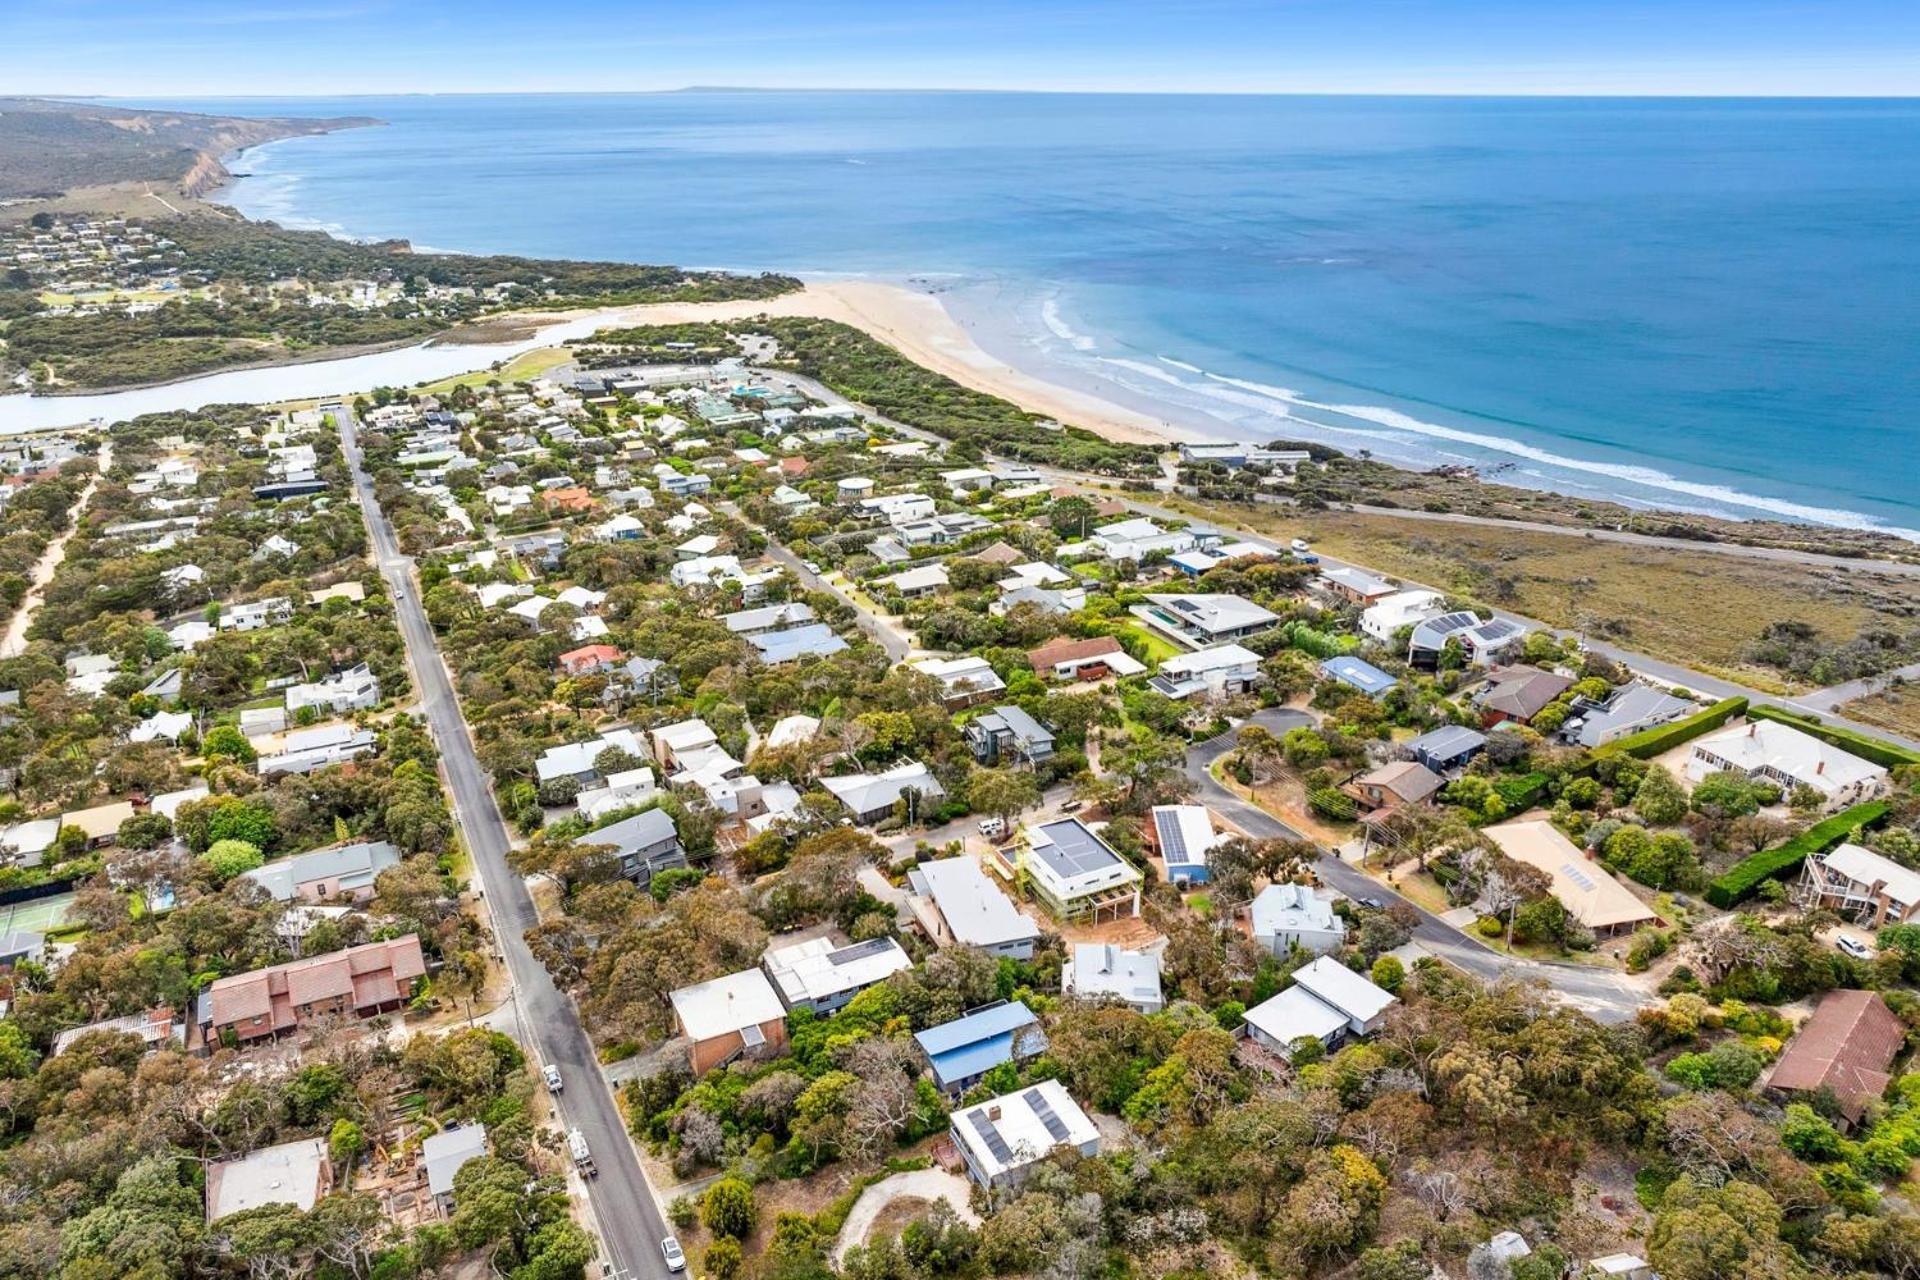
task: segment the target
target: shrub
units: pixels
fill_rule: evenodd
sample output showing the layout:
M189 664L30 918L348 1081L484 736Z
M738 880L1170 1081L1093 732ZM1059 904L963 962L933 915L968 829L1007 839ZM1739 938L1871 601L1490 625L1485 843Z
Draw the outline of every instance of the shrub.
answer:
M1621 738L1597 748L1594 754L1598 756L1626 754L1641 759L1651 758L1721 726L1734 717L1748 711L1748 700L1743 697L1734 697L1723 701L1706 710L1689 717Z
M726 1177L715 1182L705 1193L701 1207L702 1222L714 1236L738 1239L748 1237L753 1230L756 1214L753 1189L747 1182L735 1177Z
M1820 822L1777 847L1759 852L1737 863L1711 884L1706 893L1707 900L1716 907L1729 909L1756 891L1764 881L1793 873L1808 856L1826 852L1853 836L1860 830L1881 820L1890 809L1886 800L1873 800L1851 807Z
M1371 978L1374 983L1390 993L1398 993L1405 980L1405 969L1403 964L1396 956L1384 955L1375 960L1371 968Z
M254 844L238 839L222 839L217 841L201 856L201 860L222 884L263 865L264 860L261 850Z
M1538 772L1512 777L1501 777L1494 782L1493 787L1509 813L1518 813L1534 806L1545 793L1549 782L1548 775Z

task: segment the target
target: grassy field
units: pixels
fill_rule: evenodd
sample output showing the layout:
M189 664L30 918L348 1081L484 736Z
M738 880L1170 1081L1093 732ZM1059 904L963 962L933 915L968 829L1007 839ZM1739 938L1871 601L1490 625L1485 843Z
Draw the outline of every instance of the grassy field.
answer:
M1137 637L1143 645L1150 665L1156 666L1170 658L1177 657L1184 651L1171 641L1143 626L1130 625L1121 629L1121 634Z
M572 359L572 353L562 347L536 349L521 353L497 371L481 370L448 378L429 384L420 390L427 395L447 392L460 385L482 387L495 380L504 384L533 379Z
M1878 623L1905 628L1907 615L1920 606L1920 583L1859 567L1844 570L1677 549L1631 547L1558 534L1506 528L1439 524L1379 515L1224 510L1204 504L1181 503L1272 537L1308 537L1319 551L1397 577L1417 581L1761 689L1786 692L1779 672L1746 664L1744 652L1769 622L1796 619L1839 643Z
M1846 703L1838 708L1838 713L1852 719L1910 737L1920 737L1920 687L1913 684L1899 684L1878 693Z

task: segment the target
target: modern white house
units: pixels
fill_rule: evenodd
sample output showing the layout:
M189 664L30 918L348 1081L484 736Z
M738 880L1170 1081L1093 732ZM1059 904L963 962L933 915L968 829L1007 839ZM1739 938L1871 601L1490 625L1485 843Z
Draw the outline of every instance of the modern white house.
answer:
M1099 1153L1099 1131L1058 1080L1047 1081L952 1113L949 1131L975 1182L989 1189L1019 1184L1034 1165L1064 1147L1070 1147L1089 1157Z
M1062 974L1063 993L1091 1000L1116 1000L1144 1014L1157 1012L1164 1007L1161 979L1161 959L1159 953L1124 949L1109 944L1079 943L1074 945Z
M761 964L787 1009L806 1008L823 1017L843 1007L859 993L885 980L893 973L913 967L911 959L897 941L887 936L842 946L825 936L767 950Z
M349 669L331 674L318 681L290 686L285 690L285 708L290 713L297 713L309 706L328 714L342 715L352 711L377 706L380 700L380 683L364 662Z
M1031 959L1034 946L1042 931L1037 923L1020 912L1008 896L984 872L977 861L968 855L920 863L908 872L909 909L924 933L938 946L973 946L996 958Z
M907 761L886 771L822 778L819 783L848 809L858 824L867 825L881 821L892 815L895 804L911 792L917 796L917 811L911 815L913 820L923 820L928 809L946 797L945 790L923 763Z
M1310 886L1285 883L1268 885L1253 901L1249 909L1251 930L1254 942L1274 955L1284 955L1295 946L1314 954L1324 954L1343 945L1346 933L1345 926L1335 913L1331 902L1317 895Z
M1393 593L1377 600L1362 612L1359 624L1364 635L1383 644L1390 643L1397 632L1403 628L1416 625L1444 611L1444 597L1440 592L1424 589L1409 589Z
M1149 686L1175 700L1184 700L1196 696L1221 696L1243 693L1255 687L1262 678L1259 655L1238 644L1229 643L1171 657L1161 663L1158 673L1149 679Z
M1005 690L1005 683L986 659L971 655L954 658L928 657L909 662L909 666L939 682L942 689L942 699L950 706L965 706L984 701Z
M1133 606L1130 612L1148 626L1189 649L1199 649L1240 639L1268 630L1279 622L1279 616L1252 601L1230 594L1151 594L1146 597L1147 603Z
M1378 1030L1388 1009L1397 1002L1394 996L1329 956L1322 956L1294 972L1294 984L1244 1014L1248 1036L1260 1045L1283 1056L1290 1056L1296 1043L1303 1038L1314 1038L1330 1049L1350 1035L1366 1035Z
M1888 769L1842 750L1787 724L1758 718L1696 739L1683 771L1689 780L1697 782L1714 772L1735 771L1751 779L1772 781L1788 792L1803 784L1820 795L1823 809L1833 810L1874 798L1887 788Z
M1015 843L1011 863L1003 852L995 852L1019 883L1055 917L1062 920L1114 919L1138 915L1143 874L1076 817L1065 817L1049 822L1023 827Z

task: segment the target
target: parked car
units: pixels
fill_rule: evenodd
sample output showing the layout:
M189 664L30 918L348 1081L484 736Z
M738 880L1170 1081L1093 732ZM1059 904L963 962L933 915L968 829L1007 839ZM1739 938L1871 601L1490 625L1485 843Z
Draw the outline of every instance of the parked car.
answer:
M1384 908L1384 902L1377 896L1362 896L1354 899L1359 906L1373 910L1380 910Z
M660 1246L664 1261L669 1271L677 1273L685 1270L686 1262L684 1253L677 1239L670 1235L661 1240Z
M1853 937L1846 935L1842 935L1836 941L1836 946L1844 953L1859 960L1869 960L1875 955L1874 949L1867 944Z
M991 840L998 840L1006 834L1006 822L997 815L982 819L978 824L979 833L984 837Z
M550 1064L545 1064L542 1069L542 1074L547 1090L554 1095L563 1091L563 1082L557 1066Z
M1310 550L1310 545L1305 539L1299 538L1293 538L1290 543L1291 550L1304 553Z

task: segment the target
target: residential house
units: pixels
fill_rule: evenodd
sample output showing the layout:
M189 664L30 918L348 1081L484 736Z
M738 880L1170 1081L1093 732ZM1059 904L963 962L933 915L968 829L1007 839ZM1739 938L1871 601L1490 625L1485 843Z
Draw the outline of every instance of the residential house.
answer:
M1890 1066L1905 1047L1905 1026L1878 992L1846 989L1827 991L1811 1015L1799 1028L1762 1084L1767 1092L1782 1097L1829 1094L1836 1099L1846 1120L1857 1123L1868 1105L1881 1097L1891 1081Z
M895 939L882 937L842 946L827 937L818 937L785 946L770 948L762 958L762 965L788 1011L803 1007L822 1017L841 1009L859 993L886 980L893 973L912 968L912 960Z
M969 855L920 863L908 871L909 909L928 938L938 946L974 946L997 958L1030 959L1041 928L1022 913Z
M1359 625L1363 634L1382 644L1389 644L1401 629L1414 626L1444 612L1444 596L1439 592L1423 589L1410 589L1396 592L1376 601L1361 614Z
M582 785L596 781L601 777L595 760L608 749L615 749L636 760L648 758L649 751L637 734L629 728L616 728L590 740L562 744L548 749L535 759L536 781L543 786L566 777Z
M986 659L971 655L948 659L935 657L919 659L906 664L940 683L942 700L950 707L967 707L989 700L1006 689L1006 685Z
M1354 778L1342 786L1341 790L1367 811L1387 810L1425 804L1444 784L1446 780L1416 760L1384 764Z
M990 767L1006 763L1016 763L1035 766L1054 755L1054 736L1022 708L1011 705L1001 705L969 722L963 729L963 737L978 763Z
M333 1189L332 1163L325 1138L305 1138L260 1149L235 1158L209 1162L205 1172L206 1221L211 1224L241 1212L270 1205L288 1205L305 1212Z
M1830 909L1854 919L1871 929L1908 922L1920 900L1920 873L1850 841L1826 853L1809 857L1805 860L1797 896L1804 907Z
M623 657L619 648L605 644L593 644L570 650L559 655L557 661L558 672L564 677L575 678L586 675L608 673L614 670Z
M384 841L351 843L295 855L243 873L243 877L262 887L273 900L327 903L346 897L359 904L372 900L379 873L402 862L402 853L396 846Z
M1139 560L1157 551L1172 555L1191 549L1197 542L1195 534L1188 530L1170 532L1163 530L1150 519L1137 517L1096 527L1087 541L1093 550L1111 560Z
M1063 993L1095 1001L1117 1001L1143 1014L1156 1013L1164 1007L1161 979L1161 957L1155 952L1124 949L1104 943L1076 943L1061 974Z
M1542 710L1556 701L1574 682L1572 678L1556 672L1527 666L1493 668L1489 673L1487 682L1474 696L1481 711L1483 728L1503 722L1527 723Z
M687 866L687 861L673 818L666 810L655 807L630 816L610 825L589 831L577 838L577 844L608 846L619 862L622 875L646 889L653 876L663 871Z
M1123 676L1141 674L1146 667L1126 653L1118 640L1110 636L1079 640L1061 640L1028 652L1028 659L1034 670L1044 678L1075 680L1099 680L1111 674Z
M426 1178L428 1195L443 1216L451 1213L454 1207L454 1179L459 1170L472 1160L486 1157L489 1153L486 1127L478 1123L470 1123L441 1131L426 1138L421 1144L420 1157Z
M364 662L349 669L331 674L318 681L290 686L285 691L285 708L290 715L310 707L331 715L343 715L353 711L378 706L381 696L380 683Z
M916 1034L914 1039L927 1058L936 1086L949 1095L959 1096L997 1066L1025 1061L1045 1052L1049 1045L1036 1015L1020 1000L990 1005Z
M1268 1050L1290 1058L1298 1041L1312 1038L1330 1050L1349 1035L1368 1035L1378 1030L1396 997L1329 956L1323 955L1295 971L1293 985L1244 1013L1248 1037Z
M1075 817L1067 817L1023 827L1015 844L1011 869L1025 889L1058 919L1097 921L1138 915L1142 873Z
M1167 881L1180 886L1203 885L1210 881L1208 856L1211 849L1228 838L1214 829L1211 813L1203 806L1191 804L1155 806L1150 812L1151 821L1147 830L1148 842L1164 861Z
M1613 690L1606 699L1597 702L1577 697L1572 704L1573 713L1563 725L1562 734L1571 741L1589 750L1692 713L1697 709L1693 702L1638 682L1631 682Z
M1491 667L1507 660L1519 649L1528 629L1511 619L1496 618L1483 620L1469 610L1435 615L1416 624L1410 634L1408 660L1415 669L1430 671L1437 669L1450 643L1459 645L1464 663L1475 667Z
M1342 603L1369 607L1396 594L1397 588L1388 580L1356 568L1342 567L1325 570L1316 580L1316 586L1325 594Z
M1598 863L1592 861L1548 820L1512 821L1485 828L1483 833L1506 855L1546 873L1551 881L1549 890L1580 924L1602 939L1625 934L1658 919L1657 914Z
M1819 795L1823 809L1835 810L1873 798L1887 789L1888 769L1829 744L1790 725L1756 718L1696 739L1683 771L1695 783L1715 772L1734 771L1754 780L1774 781L1785 793L1803 785Z
M1020 1184L1033 1166L1063 1148L1071 1148L1089 1157L1099 1154L1100 1133L1058 1080L1047 1080L1031 1087L957 1111L950 1118L950 1135L975 1182L989 1190Z
M845 806L859 825L871 825L891 817L896 804L904 799L909 801L909 822L923 820L929 810L946 796L945 790L924 764L910 760L882 772L845 775L820 779L820 784Z
M703 721L694 718L650 730L653 757L668 774L682 770L681 757L695 757L699 753L718 744L717 734Z
M582 787L575 796L575 812L590 824L596 824L619 811L638 807L651 801L657 793L654 771L645 765L630 769L616 770L594 785Z
M284 622L291 618L293 609L291 601L284 597L275 597L259 601L240 604L222 609L218 619L219 629L226 631L251 632Z
M792 601L724 614L720 619L732 634L746 638L816 622L816 615L811 606L803 602Z
M774 665L814 657L823 657L846 650L849 646L831 627L822 622L788 629L752 635L748 639L763 664Z
M1250 691L1261 682L1260 656L1240 645L1228 643L1172 657L1161 662L1158 673L1147 682L1151 688L1177 701L1200 695L1210 697L1230 696Z
M759 1061L784 1056L788 1042L785 1005L764 971L754 967L671 992L670 999L679 1033L689 1040L689 1064L696 1077L741 1057Z
M1346 926L1335 914L1331 901L1316 894L1310 886L1291 883L1275 883L1267 886L1255 897L1249 908L1251 934L1255 943L1273 955L1284 956L1295 946L1320 956L1345 944Z
M136 743L160 740L176 744L181 736L194 725L194 718L190 713L160 711L136 724L128 733L128 741Z
M891 589L906 599L916 599L946 589L949 585L949 577L944 567L937 565L926 565L913 568L878 580L880 585Z
M60 819L60 826L76 828L85 834L88 848L102 848L116 843L120 826L139 812L141 808L131 801L115 801L81 810L66 812Z
M276 1036L322 1018L349 1015L366 1017L400 1008L410 998L413 981L425 975L425 964L417 934L395 938L214 980L201 1003L199 1046L208 1048L217 1040L231 1039L243 1044Z
M276 754L260 756L255 763L256 770L262 778L285 774L303 775L374 752L377 748L377 736L372 729L357 729L351 724L337 723L288 732L282 739L282 751Z
M1403 745L1413 759L1435 773L1443 776L1459 771L1486 747L1486 735L1477 730L1458 725L1445 725L1417 736Z
M1231 594L1151 594L1146 597L1147 603L1133 606L1130 612L1150 627L1189 648L1197 649L1241 639L1270 629L1280 621L1278 615L1255 603Z
M1378 697L1399 684L1398 679L1375 666L1351 655L1339 655L1320 661L1318 669L1322 677L1344 684L1370 697Z
M165 1044L185 1047L185 1026L171 1007L162 1006L132 1014L93 1022L64 1030L56 1034L51 1047L51 1056L59 1056L83 1036L98 1032L135 1036L140 1040L143 1052L149 1052Z

